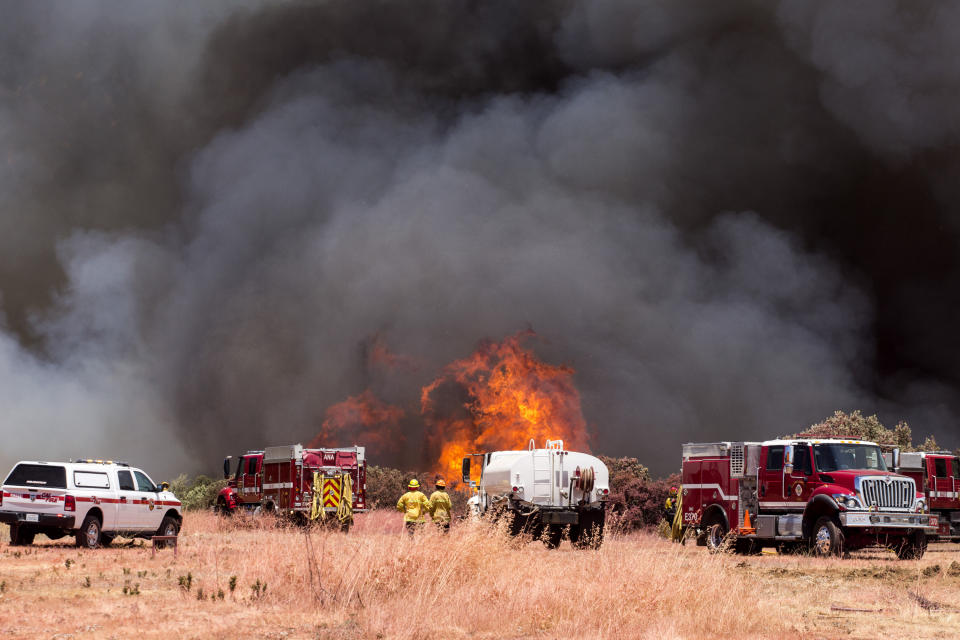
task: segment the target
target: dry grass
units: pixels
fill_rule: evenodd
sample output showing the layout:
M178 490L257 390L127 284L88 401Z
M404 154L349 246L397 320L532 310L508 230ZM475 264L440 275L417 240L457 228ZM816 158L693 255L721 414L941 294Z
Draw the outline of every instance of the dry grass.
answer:
M6 531L0 529L0 637L141 638L521 638L854 637L941 637L960 627L960 545L938 545L922 561L900 562L886 552L865 553L847 560L819 560L801 556L709 556L703 548L677 546L647 534L610 538L600 551L548 550L538 543L517 544L490 527L461 525L445 537L429 529L413 540L402 534L398 513L363 514L351 534L275 527L270 522L245 519L223 521L210 514L189 514L177 558L168 550L151 557L150 547L138 542L95 551L77 550L64 540L53 542L41 537L33 547L8 547ZM836 608L873 610L869 612L843 611Z

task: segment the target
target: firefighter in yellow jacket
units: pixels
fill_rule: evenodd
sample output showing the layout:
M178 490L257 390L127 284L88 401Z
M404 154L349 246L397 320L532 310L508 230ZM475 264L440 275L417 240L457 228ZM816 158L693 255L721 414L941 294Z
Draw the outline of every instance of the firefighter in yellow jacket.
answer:
M431 495L429 500L431 517L433 521L441 531L448 532L450 527L451 518L452 504L449 496L445 490L445 481L439 478L436 482L436 490Z
M427 498L419 489L419 483L417 479L411 479L408 485L408 490L399 500L397 504L397 509L404 513L404 519L405 525L409 534L413 535L417 529L425 523L425 514L430 511L430 502Z

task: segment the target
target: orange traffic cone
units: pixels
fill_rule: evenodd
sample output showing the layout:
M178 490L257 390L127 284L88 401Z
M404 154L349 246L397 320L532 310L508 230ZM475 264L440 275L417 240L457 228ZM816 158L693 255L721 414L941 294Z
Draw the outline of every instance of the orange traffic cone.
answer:
M744 514L744 518L743 525L740 529L740 534L756 534L756 529L752 525L748 509Z

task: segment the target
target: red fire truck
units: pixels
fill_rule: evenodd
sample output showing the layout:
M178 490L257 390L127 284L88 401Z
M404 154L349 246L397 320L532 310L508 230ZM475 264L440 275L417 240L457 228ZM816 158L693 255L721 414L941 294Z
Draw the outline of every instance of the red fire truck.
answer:
M262 451L250 451L240 456L234 474L231 479L232 455L224 458L224 476L230 481L217 497L216 510L221 514L231 514L238 509L274 512L304 522L312 520L335 518L345 530L350 526L353 513L366 511L366 464L364 447L307 449L298 444L269 447Z
M764 545L785 548L808 547L816 555L832 555L878 544L893 548L900 558L921 558L926 548L927 534L936 534L939 515L930 512L923 493L917 491L914 479L888 471L881 448L875 443L845 439L800 437L762 442L730 442L690 443L683 446L681 513L684 526L697 532L698 541L715 550L731 547L741 553L757 553Z
M924 493L931 512L939 515L939 528L936 535L941 540L951 540L960 542L960 458L945 450L936 452L904 452L897 455L893 452L886 452L885 457L886 464L894 471L911 478Z

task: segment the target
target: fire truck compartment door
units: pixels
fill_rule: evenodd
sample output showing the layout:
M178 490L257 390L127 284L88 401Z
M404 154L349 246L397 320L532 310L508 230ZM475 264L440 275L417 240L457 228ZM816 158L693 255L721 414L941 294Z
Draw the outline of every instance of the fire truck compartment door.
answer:
M535 503L552 503L552 459L551 452L544 450L535 450L533 457L533 497L532 501Z

